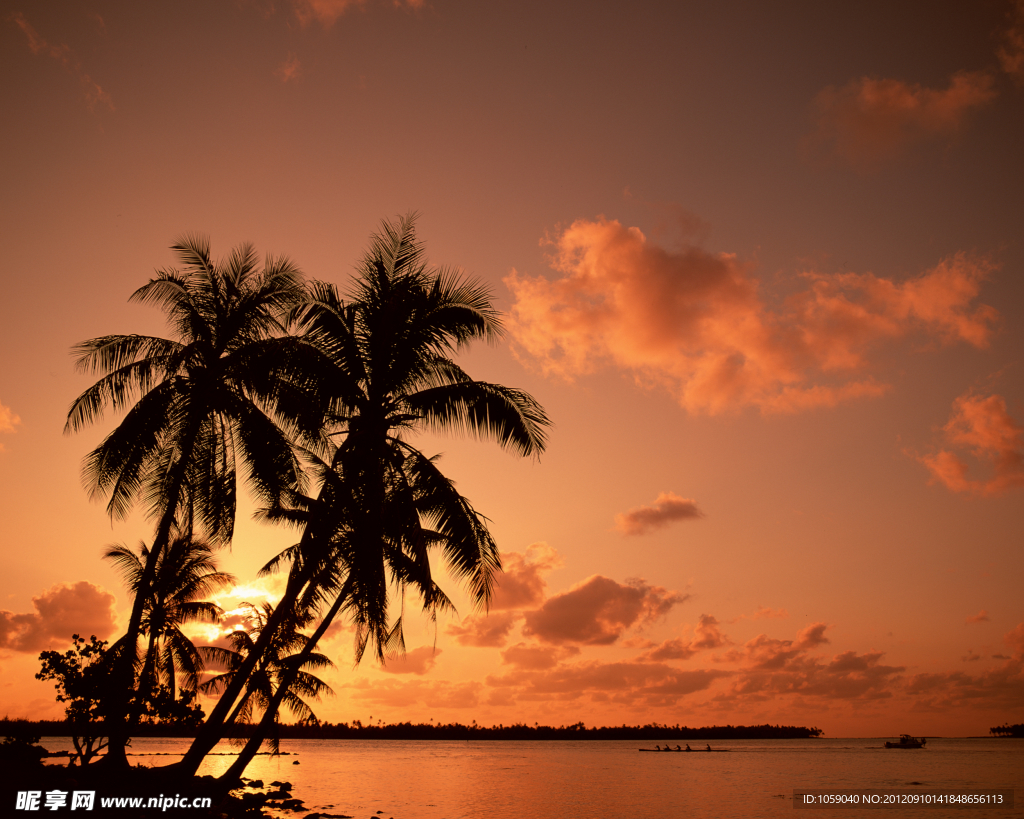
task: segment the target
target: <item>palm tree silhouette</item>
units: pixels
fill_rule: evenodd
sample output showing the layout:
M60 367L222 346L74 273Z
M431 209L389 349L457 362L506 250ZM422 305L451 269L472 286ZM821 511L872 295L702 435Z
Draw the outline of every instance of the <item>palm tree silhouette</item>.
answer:
M267 257L261 270L253 247L240 245L223 264L213 263L207 238L187 234L172 247L183 269L164 269L131 296L131 300L160 306L176 334L174 339L135 335L109 335L84 341L75 347L78 370L104 375L72 403L64 432L73 432L99 419L106 407L127 412L118 427L86 458L83 471L92 496L109 496L107 508L112 518L123 519L140 499L158 524L138 586L124 643L131 649L136 646L156 569L175 525L188 532L197 521L211 541L226 542L232 535L236 497L236 460L245 461L250 487L266 502L273 502L283 487L299 485L301 474L285 431L302 424L303 412L314 405L294 376L304 348L282 334L281 316L298 304L305 293L299 270L287 259ZM134 673L134 653L129 649L113 674L108 762L126 766L127 714Z
M334 693L328 685L308 671L333 667L333 663L323 654L307 652L299 663L299 656L308 645L309 639L290 624L287 628L280 629L274 634L268 650L264 652L255 670L246 680L244 692L227 721L227 726L239 721L249 723L256 713L268 713L269 706L280 690L278 700L301 722L317 722L317 718L306 700ZM258 607L245 602L246 612L244 626L227 635L232 649L210 646L199 647L207 659L225 668L225 672L202 683L199 689L205 694L215 694L226 688L248 656L256 649L256 638L267 627L274 609L268 602ZM276 724L278 716L276 707L271 717Z
M181 626L191 623L217 623L224 611L206 598L237 582L234 576L217 570L212 546L204 540L174 532L170 544L157 556L150 593L142 614L139 633L147 639L143 668L139 678L139 699L142 704L162 685L166 688L173 702L180 677L182 689L196 693L204 666L202 654L181 630ZM147 561L154 559L146 544L141 544L139 555L124 545L111 546L103 556L114 563L132 594L138 594Z
M484 520L430 459L405 440L421 429L488 436L518 455L536 457L544 450L548 417L534 399L520 390L473 380L451 358L473 340L495 341L503 335L500 319L485 288L450 269L427 267L411 215L396 223L384 222L361 263L356 284L346 301L331 284L313 283L309 301L292 315L306 342L323 357L320 384L330 402L319 437L303 439L321 491L315 500L291 492L267 516L306 524L300 541L289 553L291 568L285 593L275 612L280 619L328 609L308 645L311 650L337 612L349 611L357 628L357 658L370 645L382 661L389 652L404 652L401 615L391 620L390 604L409 584L419 591L424 607L431 613L451 605L432 579L428 552L439 547L450 573L467 582L475 603L486 607L501 560ZM217 740L228 710L242 690L238 679L223 694L181 765L192 773ZM389 580L398 592L389 596Z

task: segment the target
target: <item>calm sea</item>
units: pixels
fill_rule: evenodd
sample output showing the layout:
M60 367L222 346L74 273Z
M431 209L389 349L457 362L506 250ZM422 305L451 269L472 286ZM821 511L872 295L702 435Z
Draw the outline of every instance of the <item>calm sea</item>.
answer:
M291 782L294 797L304 800L305 809L292 817L320 811L353 816L404 819L557 819L596 817L603 819L679 819L683 817L749 818L793 815L793 789L828 789L959 790L969 794L1017 787L1014 809L897 808L887 815L933 819L947 815L1024 817L1024 739L932 739L925 750L884 750L881 739L768 740L712 742L712 747L729 749L729 753L638 754L638 748L654 746L633 741L469 742L445 741L296 740L281 743L290 756L256 758L247 771L248 778ZM171 761L188 746L185 740L135 739L133 762L156 765ZM831 808L798 815L850 819L870 813L867 809ZM217 774L229 766L231 756L210 756L202 772ZM46 738L42 744L54 751L70 746L69 742ZM217 750L231 752L226 744Z

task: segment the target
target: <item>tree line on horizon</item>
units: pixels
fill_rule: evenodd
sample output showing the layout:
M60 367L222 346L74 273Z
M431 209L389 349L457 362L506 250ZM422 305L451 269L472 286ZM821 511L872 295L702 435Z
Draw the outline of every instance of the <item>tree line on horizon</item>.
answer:
M556 726L520 723L487 726L458 723L364 723L357 721L334 723L328 722L283 724L279 726L280 738L335 739L451 740L622 740L695 739L699 740L816 738L825 734L821 728L767 724L747 726L737 725L694 727L653 723L642 725L601 726L587 727L583 722ZM65 736L69 723L58 721L16 721L0 720L0 729L14 736ZM137 736L164 737L190 737L196 734L195 727L180 724L140 725ZM231 738L247 738L253 735L256 726L236 722L225 735Z
M78 637L68 653L44 652L40 678L54 680L71 724L103 727L107 753L99 764L117 770L127 769L126 744L153 724L174 722L183 709L193 716L195 741L172 773L190 777L221 738L245 723L250 738L222 780L235 781L263 744L280 736L282 709L307 726L319 722L310 704L331 690L314 674L331 664L315 647L338 616L354 626L356 663L369 651L380 661L404 653L403 615L392 603L412 591L430 618L454 607L432 576L431 555L439 552L451 576L466 584L475 606L487 607L501 563L486 521L430 458L408 441L417 431L428 430L487 437L518 456L539 457L551 422L538 402L521 390L472 379L453 358L473 341L496 341L504 331L487 289L454 269L427 266L412 215L380 225L346 294L326 281L307 281L289 258L268 256L261 266L252 246L242 245L220 264L212 259L208 239L188 234L172 246L181 267L161 270L129 300L160 307L171 326L172 338L109 334L76 345L76 369L101 378L72 403L64 432L73 433L100 420L107 409L123 414L118 426L85 458L83 473L90 496L105 499L111 519L122 520L140 504L156 526L151 540L135 550L119 544L106 550L133 597L128 628L112 645ZM249 606L244 624L227 638L231 648L193 645L180 628L189 623L217 623L224 613L207 598L236 581L216 568L216 551L232 542L239 483L255 496L263 522L293 527L297 540L261 570L287 577L277 605ZM199 692L218 696L210 714L199 723L194 704ZM78 762L87 763L101 745L91 743Z

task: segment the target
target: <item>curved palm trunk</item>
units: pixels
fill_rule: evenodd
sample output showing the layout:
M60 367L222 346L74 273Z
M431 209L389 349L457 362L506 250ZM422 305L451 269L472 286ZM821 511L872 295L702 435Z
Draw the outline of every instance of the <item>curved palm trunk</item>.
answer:
M310 569L305 566L300 573L294 575L286 587L285 593L261 632L252 651L248 654L223 692L213 710L200 728L192 744L181 761L173 766L186 775L194 775L205 757L222 738L225 726L229 723L229 715L256 666L265 653L285 617L293 608L299 593L309 579ZM307 534L303 534L303 540L307 540Z
M221 782L232 782L238 779L259 750L274 724L283 699L306 661L337 615L349 594L347 584L339 594L331 608L300 653L296 657L294 664L281 679L273 697L263 714L254 734L249 739L236 760L220 778Z
M143 611L152 587L158 560L163 550L168 545L184 483L187 461L185 457L180 457L174 467L171 482L170 502L161 518L135 597L125 639L126 647L120 662L113 672L113 704L108 719L109 732L106 764L127 768L128 764L125 750L129 736L129 700L134 687L134 667ZM184 442L183 452L190 451L199 432L200 421L197 417L192 423Z

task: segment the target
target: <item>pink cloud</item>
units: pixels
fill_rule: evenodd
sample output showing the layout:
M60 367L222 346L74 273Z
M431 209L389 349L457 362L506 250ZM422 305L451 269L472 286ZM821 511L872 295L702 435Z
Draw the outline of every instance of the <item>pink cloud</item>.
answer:
M560 558L555 550L542 541L529 545L524 553L510 552L501 554L503 570L496 580L496 588L490 607L492 611L525 609L539 606L544 600L547 586L543 576L562 565Z
M712 670L682 671L664 664L640 662L619 662L607 663L592 661L544 670L519 669L506 674L488 676L485 681L490 687L514 689L514 697L518 700L551 701L573 701L587 696L633 706L673 705L688 695L705 690L717 679L728 676L731 672Z
M77 633L85 637L94 635L101 639L109 637L116 630L116 612L114 596L102 588L86 581L80 581L74 584L59 583L32 599L36 612L22 614L0 611L0 647L22 652L36 652L54 645L68 645L73 634Z
M281 63L274 73L284 83L295 80L301 75L302 71L301 63L295 55L289 54L286 60Z
M657 530L677 521L698 519L704 517L694 500L681 497L671 492L661 492L657 497L653 505L636 507L615 516L615 529L625 535L641 535Z
M531 646L524 643L519 643L501 652L502 661L506 664L527 670L543 670L553 668L565 659L580 654L580 649L574 646L562 646L558 647L546 646Z
M712 415L753 406L765 413L798 411L883 394L888 388L869 377L851 375L867 367L867 353L879 344L915 332L931 335L943 342L962 341L981 347L986 346L997 311L972 304L993 265L958 253L915 278L900 283L868 274L803 274L808 286L769 310L748 267L729 254L712 254L691 246L675 252L653 245L640 230L603 219L575 221L555 239L551 264L562 278L527 277L514 271L504 280L515 297L510 323L520 357L530 356L545 372L567 378L591 372L606 362L633 373L638 381L670 389L687 411Z
M368 0L292 0L292 5L297 17L304 26L315 20L326 28L330 27L342 16L351 10L366 7ZM393 0L392 5L397 8L405 7L411 9L420 9L425 7L425 0Z
M933 479L955 492L966 492L988 496L1000 494L1010 489L1024 486L1024 430L1009 414L1004 397L997 395L979 396L969 392L954 400L952 416L943 429L947 441L955 446L970 450L975 458L991 466L991 477L987 480L970 479L968 465L955 453L944 449L933 455L925 455L918 458L931 472Z
M1002 70L1014 79L1018 84L1024 84L1024 0L1016 0L1008 16L1008 24L1002 33L1002 43L997 50L997 54Z
M983 609L977 614L969 617L965 620L965 624L972 624L990 621L989 611Z
M1015 658L1020 659L1024 659L1024 623L1020 623L1012 630L1004 636L1004 642L1011 650Z
M429 646L423 646L407 652L403 655L396 655L388 656L386 662L381 666L381 670L394 674L409 674L422 675L430 671L436 663L438 655L443 651Z
M969 116L995 98L992 73L984 71L954 73L947 89L934 89L894 79L877 79L865 77L851 82L841 88L827 87L818 94L814 102L816 128L808 143L823 147L856 167L868 168L901 155L908 147L931 140L955 135Z
M11 409L0 402L0 433L14 433L16 428L22 421ZM0 453L4 449L3 444L0 444Z
M550 597L539 609L525 613L524 635L537 637L541 642L557 645L568 643L606 645L615 642L625 630L635 625L642 626L665 614L675 605L684 601L685 597L662 588L649 586L641 580L633 580L623 584L599 575L594 575L566 592Z
M720 623L713 616L702 614L697 625L694 629L694 638L689 641L684 641L679 638L668 640L642 655L641 659L658 662L669 660L684 660L688 659L700 651L720 648L729 642L727 638L722 635L718 627Z
M415 705L424 705L430 708L451 708L468 709L478 707L483 686L480 682L453 683L448 681L391 678L373 681L361 679L347 686L352 699L363 701L377 705L405 708Z
M73 54L69 46L65 44L57 45L50 44L43 38L38 33L22 14L19 12L12 15L12 19L26 37L29 47L33 54L43 54L55 60L78 79L90 111L94 111L97 105L102 104L111 111L115 110L110 94L105 91L82 70L80 62Z
M499 647L504 646L517 617L514 612L499 612L481 616L469 616L459 624L451 624L446 628L447 633L455 637L458 643L463 646L486 647Z

